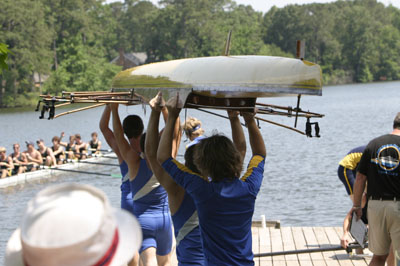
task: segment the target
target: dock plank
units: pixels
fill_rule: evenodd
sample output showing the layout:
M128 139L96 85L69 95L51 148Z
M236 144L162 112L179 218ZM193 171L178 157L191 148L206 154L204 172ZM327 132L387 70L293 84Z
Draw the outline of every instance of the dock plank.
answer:
M252 247L253 253L258 253L260 252L259 245L259 236L260 238L259 231L259 227L252 227ZM254 258L254 260L255 266L260 266L260 262L259 258Z
M259 238L260 247L259 249L260 253L264 253L271 252L271 238L270 233L268 228L262 228L262 226L259 230L260 237ZM261 257L259 258L260 262L260 266L272 266L272 260L271 256L267 257Z
M313 227L314 232L317 240L321 248L328 247L330 247L331 246L327 237L325 231L323 227ZM323 256L327 266L339 266L339 264L337 260L336 261L335 253L332 251L327 251L329 252L324 252Z
M283 251L283 245L281 233L281 229L270 228L271 242L272 243L271 248L271 252L274 252ZM275 266L279 266L283 265L286 266L285 256L281 255L282 256L273 256L272 259L272 264Z
M286 251L290 251L295 250L295 246L292 232L291 227L283 227L282 229L281 227L281 231L283 246L283 250ZM291 262L290 265L295 265L299 266L298 259L297 255L285 255L285 258L286 262Z
M312 227L304 227L303 230L304 235L306 240L307 248L312 249L317 248L321 247L320 246L315 235L314 231ZM326 266L326 264L322 252L318 252L314 253L310 253L310 255L312 262L314 266L316 265L321 266Z
M292 232L296 250L307 249L307 245L305 237L303 231L301 227L292 227ZM298 254L298 256L299 264L302 266L313 266L311 259L310 254Z

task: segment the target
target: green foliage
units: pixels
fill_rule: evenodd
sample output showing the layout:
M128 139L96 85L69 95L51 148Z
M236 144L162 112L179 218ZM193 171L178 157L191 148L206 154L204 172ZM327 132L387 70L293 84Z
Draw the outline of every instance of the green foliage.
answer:
M305 40L306 46L305 58L321 65L325 84L332 84L350 82L367 82L381 80L390 80L399 79L400 56L399 52L400 30L400 10L393 7L386 7L375 0L354 0L352 1L339 1L328 4L289 5L281 9L273 8L264 16L263 25L263 38L266 43L276 45L286 52L294 54L296 40Z
M78 38L74 38L62 44L59 49L61 53L66 56L57 69L46 82L44 88L47 93L56 94L65 91L90 91L107 90L110 88L112 79L121 69L121 67L108 63L104 58L94 56L99 53L93 52L93 47L88 47L82 44Z
M8 45L4 44L5 43L0 43L0 74L1 74L3 70L8 70L8 66L6 60L7 62L8 54L12 54L12 52L8 49Z

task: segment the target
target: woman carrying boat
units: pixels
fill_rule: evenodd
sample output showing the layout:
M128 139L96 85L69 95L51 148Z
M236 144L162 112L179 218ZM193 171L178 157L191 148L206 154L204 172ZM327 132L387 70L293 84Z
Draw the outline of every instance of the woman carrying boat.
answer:
M196 146L194 152L194 163L202 174L197 174L192 172L171 157L171 148L174 125L181 109L181 104L177 96L169 100L167 104L169 115L167 123L160 142L157 156L164 169L169 173L176 183L182 186L193 198L198 214L205 257L208 265L254 265L252 247L251 223L254 210L255 200L262 183L264 168L264 162L266 154L265 145L263 139L255 121L253 113L242 113L248 128L250 142L253 154L245 174L239 179L242 168L241 155L231 140L221 134L202 139Z
M143 240L142 245L139 251L141 262L145 265L170 265L170 254L172 246L172 231L171 218L169 213L168 198L166 191L159 183L149 168L148 163L140 147L140 141L143 130L143 123L139 116L135 116L131 115L124 119L122 126L118 113L118 104L111 104L113 129L115 138L119 149L124 160L128 164L130 185L134 202L134 213L141 225L143 234ZM124 132L129 140L129 143L124 136Z
M98 140L98 136L97 132L93 132L91 135L91 139L92 138L89 143L89 147L90 147L91 154L100 154L101 144L101 142L102 141Z
M197 212L193 200L190 195L169 176L157 161L157 152L159 140L159 119L161 111L166 109L160 93L149 102L152 109L146 135L145 148L146 157L155 176L168 193L168 200L173 222L176 241L176 253L179 266L190 265L205 265L204 256L201 239ZM178 148L181 132L178 118L175 123L174 132L174 139L172 143L172 156L174 157ZM192 157L187 155L192 154L194 146L190 146L185 153L186 162L191 166L190 170L194 172L199 172L190 162Z
M25 154L23 154L20 150L20 145L19 143L15 143L14 145L13 143L13 150L15 151L8 156L13 160L14 168L12 174L13 175L24 173L26 171L26 167L25 165L27 161Z
M1 173L0 178L5 178L12 175L11 174L12 170L14 167L12 159L8 156L6 156L6 151L5 147L0 147L0 175Z
M109 124L111 112L111 109L109 105L106 105L100 120L99 125L100 129L107 143L116 155L120 166L120 170L122 178L120 187L121 193L121 201L120 205L122 209L126 210L133 214L134 214L133 207L133 200L131 191L130 187L128 171L128 166L124 160L118 147L113 131L109 128ZM137 266L139 261L139 255L137 251L133 258L129 263L128 266ZM129 139L129 145L135 146L133 140Z
M198 143L200 140L204 138L203 133L204 135L204 129L202 129L202 125L201 121L196 118L192 117L190 117L183 123L182 127L184 132L185 132L186 137L190 140L190 143L185 147L187 148L193 145Z
M58 136L54 136L52 139L52 143L53 145L51 148L53 152L54 156L56 160L56 164L60 165L64 163L65 156L64 155L64 150L62 146L60 144L60 139Z

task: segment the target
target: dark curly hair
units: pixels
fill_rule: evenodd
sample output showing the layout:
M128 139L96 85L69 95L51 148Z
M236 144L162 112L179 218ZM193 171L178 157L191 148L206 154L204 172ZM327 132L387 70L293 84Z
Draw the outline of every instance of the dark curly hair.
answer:
M207 177L211 177L213 182L218 182L224 180L235 180L239 177L242 170L241 157L239 153L231 140L225 136L217 134L201 140L199 144L196 145L194 152L194 163L203 175Z
M194 163L194 152L196 145L191 145L186 151L184 155L185 162L185 166L191 170L192 171L196 173L200 173L200 171L199 171Z
M139 137L143 133L144 127L142 119L139 116L135 115L128 115L123 121L123 130L125 134L129 139L131 138L135 138Z

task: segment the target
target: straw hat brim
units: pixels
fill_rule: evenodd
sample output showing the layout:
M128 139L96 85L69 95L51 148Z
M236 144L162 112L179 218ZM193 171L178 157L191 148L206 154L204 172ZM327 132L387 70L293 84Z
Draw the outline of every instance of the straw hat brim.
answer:
M122 209L114 209L114 215L116 219L119 232L119 242L117 250L110 265L111 266L117 266L126 265L133 257L140 247L142 240L142 233L140 225L136 218L128 212ZM11 236L7 244L4 263L5 266L25 266L22 255L22 249L20 233L20 228L17 228Z

